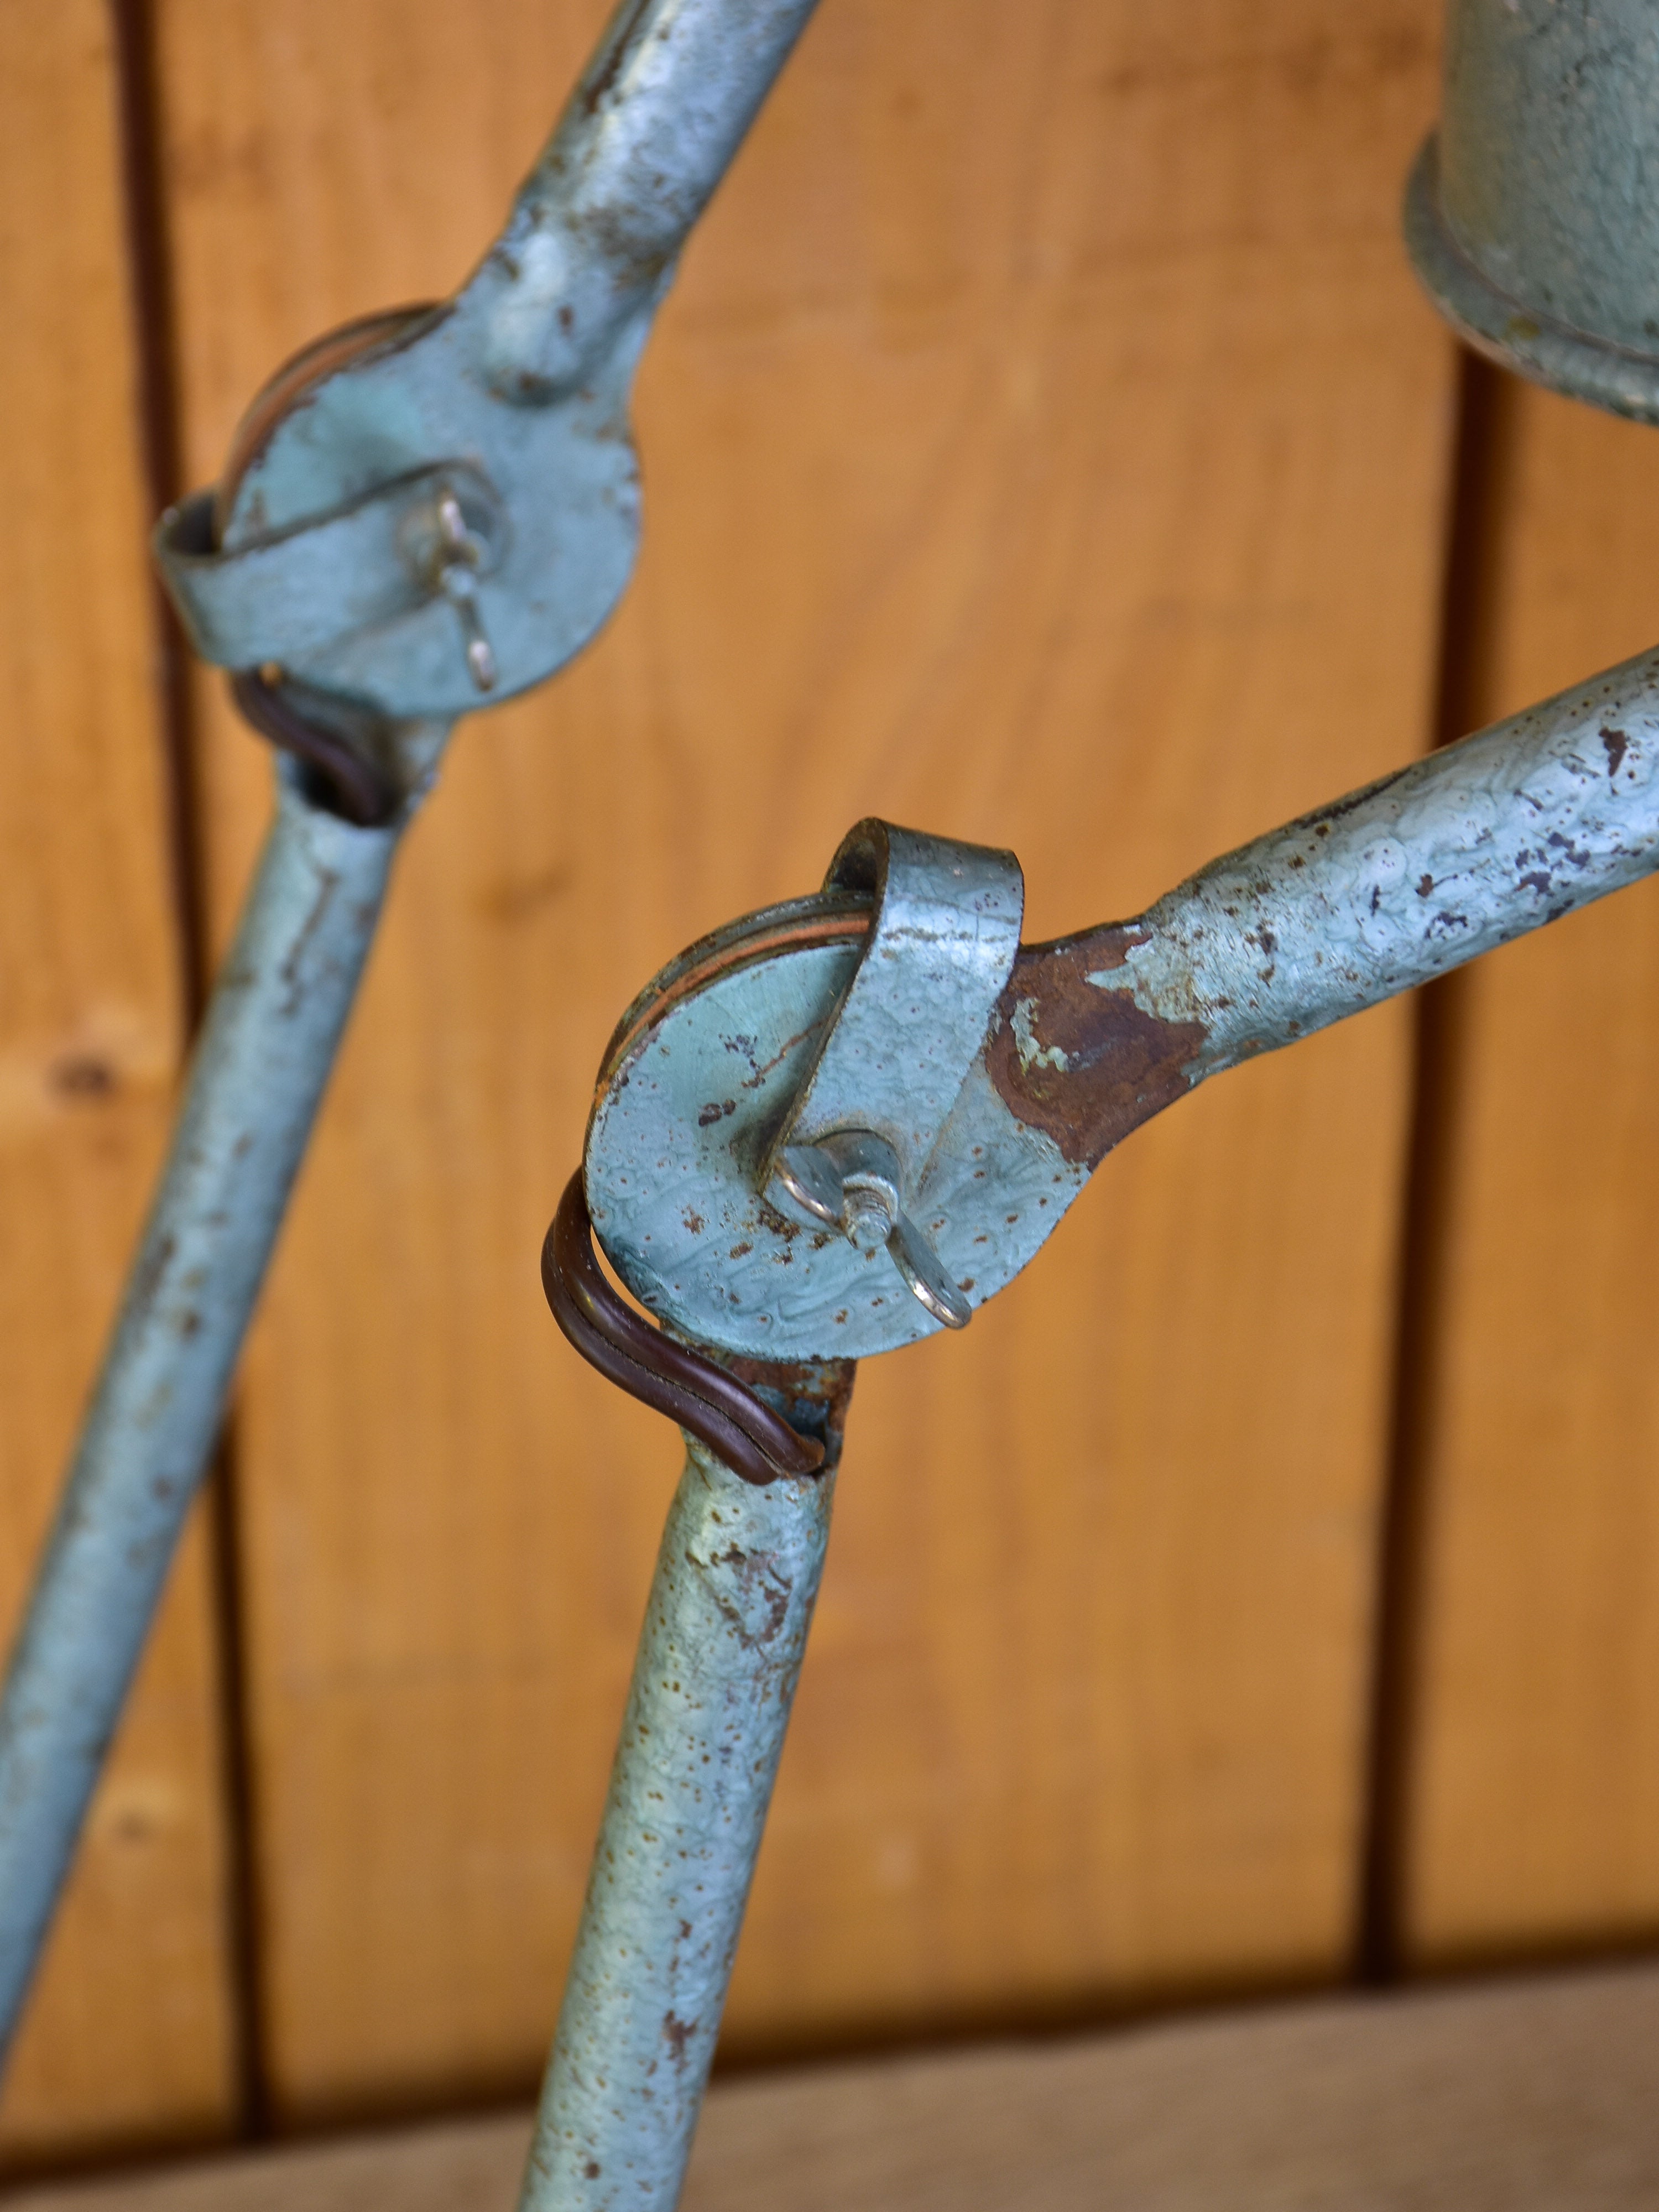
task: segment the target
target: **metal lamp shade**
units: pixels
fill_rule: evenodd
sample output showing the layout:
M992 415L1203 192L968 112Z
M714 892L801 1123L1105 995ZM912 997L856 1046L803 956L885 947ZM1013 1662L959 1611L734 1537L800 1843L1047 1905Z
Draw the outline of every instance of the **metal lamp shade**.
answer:
M1638 420L1659 423L1659 6L1655 0L1449 0L1443 119L1417 159L1404 210L1407 241L1418 272L1447 319L1480 351L1534 380Z

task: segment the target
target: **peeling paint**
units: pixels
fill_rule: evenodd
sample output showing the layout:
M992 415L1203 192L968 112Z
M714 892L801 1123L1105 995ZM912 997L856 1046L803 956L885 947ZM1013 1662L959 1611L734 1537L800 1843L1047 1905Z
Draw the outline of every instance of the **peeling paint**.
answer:
M626 2207L672 2212L688 2160L823 1565L835 1482L833 1467L817 1480L783 1479L763 1489L744 1482L694 1442L662 1540L532 2147L526 2202L562 2212ZM823 1407L838 1441L851 1369L773 1374L786 1401Z
M1650 653L1292 822L1206 867L1139 918L1020 951L976 1060L939 1136L910 1210L929 1225L942 1265L976 1306L1026 1266L1109 1149L1207 1076L1294 1042L1640 878L1659 865L1659 653ZM835 1016L857 952L842 916L823 915L821 941L807 943L809 902L797 902L790 937L758 958L736 924L731 969L696 947L635 1002L624 1030L629 1057L603 1075L587 1141L586 1176L596 1231L630 1290L669 1325L749 1357L865 1356L913 1340L935 1326L907 1299L872 1298L846 1240L808 1237L757 1194L754 1174L811 1068L812 1040ZM704 1117L729 1056L715 1038L740 1036L765 1076L727 1112ZM678 1211L690 1195L710 1234L693 1238Z
M278 769L278 811L225 973L203 1028L175 1134L0 1704L0 2026L15 2019L93 1785L187 1512L213 1447L228 1382L378 918L398 830L356 829L309 804L290 765Z
M1189 1072L1192 1081L1328 1025L1638 880L1659 866L1659 653L1650 652L1215 861L1141 917L1142 939L1121 959L1138 1006L1158 1020L1200 1020L1209 1033ZM1275 958L1271 975L1261 969L1262 929L1272 930Z

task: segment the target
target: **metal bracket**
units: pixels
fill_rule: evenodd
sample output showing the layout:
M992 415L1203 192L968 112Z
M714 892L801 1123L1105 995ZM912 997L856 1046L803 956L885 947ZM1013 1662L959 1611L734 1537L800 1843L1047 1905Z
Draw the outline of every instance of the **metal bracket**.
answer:
M447 312L410 339L376 343L295 399L265 442L222 488L167 514L155 536L157 565L203 656L235 670L271 662L312 691L351 699L392 720L451 718L533 687L568 660L601 625L626 585L640 532L637 465L626 422L627 390L655 301L655 289L580 390L538 404L514 404L489 389L477 373L483 336L472 301L477 280Z
M273 663L289 670L371 628L392 624L442 599L471 605L477 581L499 568L509 536L502 506L486 478L463 463L414 471L322 519L253 539L231 552L218 550L213 526L214 493L200 493L164 516L155 543L167 579L194 648L204 659L237 671ZM498 672L490 659L471 674L475 690L494 689ZM459 648L473 641L463 614ZM471 580L471 589L451 582L463 574Z
M1012 1120L985 1077L986 1049L1018 950L1024 883L1013 855L868 822L844 841L823 892L735 923L670 965L631 1010L606 1057L586 1147L586 1189L594 1231L623 1280L659 1318L695 1340L759 1360L866 1357L955 1324L1018 1271L1085 1178L1051 1146Z
M759 1186L786 1210L842 1233L860 1250L884 1247L912 1293L943 1326L965 1327L972 1310L908 1210L984 1036L1018 951L1024 896L1022 872L1012 852L956 842L869 819L854 826L833 859L824 888L872 895L876 912L862 957L797 1103L763 1166Z

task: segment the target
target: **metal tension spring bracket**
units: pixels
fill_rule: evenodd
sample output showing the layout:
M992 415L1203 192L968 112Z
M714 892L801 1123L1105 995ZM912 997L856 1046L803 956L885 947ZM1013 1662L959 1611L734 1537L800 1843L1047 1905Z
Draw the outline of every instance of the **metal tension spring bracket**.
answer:
M602 1248L625 1285L675 1338L731 1359L775 1363L865 1358L958 1322L1028 1264L1107 1152L1133 1128L1209 1076L1343 1019L1659 867L1659 653L1646 654L1215 860L1139 917L1041 945L1016 945L1022 887L1012 856L865 823L842 845L823 892L733 922L672 962L623 1018L601 1067L580 1190Z
M678 1332L764 1362L858 1358L969 1320L974 1305L1006 1278L1007 1237L993 1242L992 1206L1007 1206L981 1086L985 1047L1018 951L1024 882L1013 855L870 821L857 825L837 852L822 893L734 924L676 962L625 1019L608 1054L587 1141L586 1197L605 1249L642 1302Z

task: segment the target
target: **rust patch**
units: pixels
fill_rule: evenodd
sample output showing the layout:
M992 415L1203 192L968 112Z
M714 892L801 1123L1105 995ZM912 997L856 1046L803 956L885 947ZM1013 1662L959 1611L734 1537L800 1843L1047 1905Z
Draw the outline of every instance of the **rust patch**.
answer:
M714 1584L709 1593L745 1650L755 1650L775 1641L786 1623L794 1583L779 1573L772 1555L750 1553L733 1543L725 1551L712 1555L707 1565L726 1570L740 1593L735 1602ZM701 1564L690 1553L686 1555L694 1566Z
M1115 971L1126 966L1130 952L1149 943L1151 933L1139 922L1109 926L1080 939L1058 941L1044 946L1019 949L1014 974L1017 978L1027 957L1062 957L1087 951L1088 957L1083 963L1083 972Z
M672 257L672 250L654 242L653 231L661 214L647 199L638 203L623 202L618 206L603 204L579 213L571 210L565 216L569 228L591 246L597 255L610 264L622 286L645 289L659 277Z
M1069 1162L1092 1168L1126 1135L1190 1088L1185 1071L1207 1039L1202 1023L1168 1023L1143 1011L1129 991L1104 989L1086 981L1090 973L1121 968L1131 946L1145 941L1145 932L1133 925L1114 925L1080 939L1020 950L986 1048L986 1069L1000 1097L1018 1120L1049 1136Z
M720 1364L785 1417L793 1429L822 1444L825 1452L821 1473L832 1471L839 1462L857 1368L856 1361L839 1359L793 1363L765 1362L732 1354L720 1354Z

